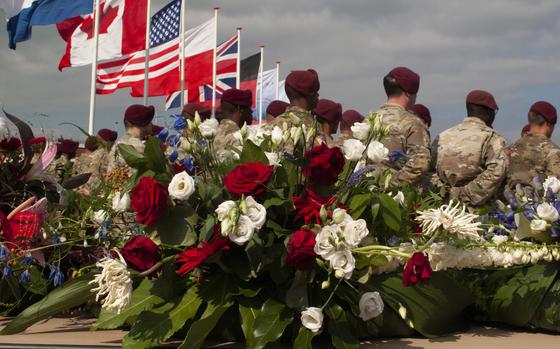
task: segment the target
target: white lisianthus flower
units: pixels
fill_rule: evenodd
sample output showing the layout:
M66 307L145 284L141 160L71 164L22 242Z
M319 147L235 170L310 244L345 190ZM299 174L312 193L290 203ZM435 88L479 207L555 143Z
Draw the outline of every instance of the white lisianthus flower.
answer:
M237 131L233 133L233 137L237 142L238 140L239 144L243 144L243 133L241 131ZM245 124L244 127L246 127ZM246 133L246 130L245 131Z
M98 225L100 225L107 220L109 216L107 212L104 210L99 210L93 213L92 222Z
M328 260L335 251L340 243L340 239L338 233L339 229L339 225L333 224L335 225L324 226L321 230L316 236L316 243L314 249L315 253L323 258Z
M324 317L321 309L316 307L309 307L301 312L301 321L303 326L309 330L314 333L318 332L321 329Z
M233 209L237 207L237 204L233 201L229 200L224 202L219 205L215 212L219 221L223 221L227 216L228 218L230 214Z
M221 228L221 235L224 237L228 236L232 231L232 230L234 227L232 220L228 217L223 220L222 220L220 224Z
M218 121L216 119L210 118L201 123L199 127L199 130L202 136L206 138L213 138L216 136L219 125Z
M362 218L354 221L353 220L346 223L343 234L345 242L349 247L353 248L358 246L359 244L369 233L366 222Z
M348 216L347 211L343 209L339 208L335 208L332 214L332 215L334 223L339 224L340 224L344 223Z
M125 193L115 192L112 198L112 209L117 212L123 212L127 211L130 207L131 202L129 193Z
M217 160L221 163L236 161L240 159L240 157L238 153L232 150L228 149L225 149L217 151L216 156L217 154Z
M550 187L553 194L558 194L560 191L560 180L556 177L551 176L547 177L543 184L544 189L546 193Z
M228 234L230 240L238 245L242 246L252 239L255 231L255 226L252 221L248 216L244 215L240 215L239 219L238 219L236 227Z
M370 123L366 122L358 122L351 126L351 130L353 134L354 137L359 140L364 141L368 138L370 130Z
M535 219L531 221L530 226L533 231L539 232L546 231L548 225L546 221L541 219Z
M379 293L380 292L365 292L361 297L359 304L360 313L359 316L363 321L367 321L372 319L382 314L384 307L384 303Z
M247 137L251 142L258 146L260 146L263 141L264 141L266 134L263 128L256 126L249 126L247 129L248 132Z
M101 298L102 308L119 313L130 303L131 296L133 288L133 283L128 272L126 263L121 254L117 251L120 259L115 259L106 257L96 263L96 267L101 268L101 273L96 274L94 278L89 284L97 284L97 287L92 289L91 292L96 293L96 302Z
M348 139L344 141L342 150L344 155L347 160L352 161L359 161L362 157L363 153L365 149L365 145L360 141L356 139Z
M376 141L372 141L369 145L367 151L367 155L370 160L374 163L380 163L388 159L389 150L380 142Z
M281 161L280 156L278 153L272 152L265 152L265 154L269 162L269 165L276 167L281 166Z
M283 140L283 131L277 126L275 126L272 131L271 134L271 140L272 144L277 146L281 144Z
M557 221L560 217L559 213L558 212L555 207L548 203L542 203L537 206L537 214L540 218L545 220L549 222L553 222Z
M448 233L457 235L458 237L476 240L480 239L479 231L481 230L480 226L481 222L475 222L478 218L478 216L473 214L467 213L464 204L460 210L459 207L462 203L458 202L455 206L453 201L449 201L451 202L436 209L431 209L423 211L419 211L416 219L420 224L422 230L425 235L431 235L441 228Z
M292 140L295 146L298 144L303 133L303 129L302 126L297 126L299 127L291 127L289 131L290 131L290 137Z
M176 174L172 179L168 187L168 191L170 196L175 199L184 201L189 199L195 191L195 181L187 172L183 171L183 172Z
M355 268L355 259L352 254L349 250L340 250L331 254L328 260L335 271L335 277L339 278L350 279Z
M404 206L405 204L405 199L404 195L401 191L398 191L398 192L393 198L400 206Z
M244 204L240 205L242 215L243 214L250 218L253 224L257 230L262 228L266 221L267 212L265 207L257 202L252 196L245 197Z
M500 244L507 242L509 238L507 235L494 235L492 238L492 242L499 245Z

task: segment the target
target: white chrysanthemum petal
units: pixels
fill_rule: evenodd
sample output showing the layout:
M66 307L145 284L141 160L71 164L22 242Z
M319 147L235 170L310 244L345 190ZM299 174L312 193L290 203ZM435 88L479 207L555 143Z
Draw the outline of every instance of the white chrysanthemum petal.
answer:
M119 259L114 259L107 256L95 264L101 270L100 274L96 274L94 278L89 284L97 284L98 286L90 291L96 294L96 301L102 298L101 302L102 308L119 313L129 304L133 288L133 284L128 271L126 263L118 251Z
M425 235L431 235L439 229L443 230L458 237L476 240L480 239L479 233L481 229L480 227L481 223L475 221L479 218L477 215L466 212L466 208L464 205L460 208L461 204L458 202L455 206L452 200L451 202L436 209L431 209L424 211L418 211L419 215L416 219L420 224L422 230Z

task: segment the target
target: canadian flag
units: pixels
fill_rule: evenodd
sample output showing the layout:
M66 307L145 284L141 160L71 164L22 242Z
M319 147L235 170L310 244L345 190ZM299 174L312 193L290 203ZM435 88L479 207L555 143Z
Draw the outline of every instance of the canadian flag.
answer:
M112 59L144 49L145 45L147 6L147 0L105 0L100 5L99 34L98 61ZM66 51L59 63L59 70L68 67L73 67L87 65L92 63L92 59L94 40L94 14L74 17L57 24L57 28L63 40L67 42Z

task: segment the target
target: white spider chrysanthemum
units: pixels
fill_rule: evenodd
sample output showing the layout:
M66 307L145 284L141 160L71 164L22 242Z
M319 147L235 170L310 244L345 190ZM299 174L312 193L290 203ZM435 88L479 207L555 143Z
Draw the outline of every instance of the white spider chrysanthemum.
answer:
M90 291L96 293L96 302L101 298L102 308L119 313L129 304L133 288L133 283L130 277L130 274L127 269L127 265L121 254L117 251L119 259L106 257L96 263L96 266L102 269L101 273L97 274L89 284L96 284L99 286Z
M466 207L458 202L455 206L453 201L449 201L451 202L436 209L431 209L424 211L419 211L416 219L420 224L424 235L431 235L440 228L449 233L457 235L458 237L476 240L480 239L479 233L481 229L480 227L481 223L475 221L478 217L477 215L466 212Z

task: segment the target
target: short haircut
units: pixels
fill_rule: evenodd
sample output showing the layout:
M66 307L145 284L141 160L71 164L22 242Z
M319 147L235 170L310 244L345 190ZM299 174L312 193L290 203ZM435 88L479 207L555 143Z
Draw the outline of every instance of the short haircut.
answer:
M233 113L237 111L237 107L234 105L226 101L222 101L221 103L221 107L222 113L229 114Z
M492 109L485 106L479 105L477 104L467 103L466 106L468 116L482 117L484 118L493 116L495 113Z
M530 111L529 110L528 117L529 124L534 125L542 126L543 125L547 122L546 121L544 118L544 117L537 113Z
M290 86L286 84L285 87L285 91L288 98L291 101L298 98L306 98L306 97L294 89Z
M403 90L399 87L395 78L390 75L386 75L383 80L383 84L387 97L397 97L402 95L403 94Z

